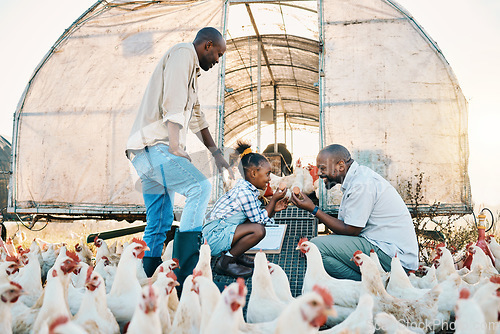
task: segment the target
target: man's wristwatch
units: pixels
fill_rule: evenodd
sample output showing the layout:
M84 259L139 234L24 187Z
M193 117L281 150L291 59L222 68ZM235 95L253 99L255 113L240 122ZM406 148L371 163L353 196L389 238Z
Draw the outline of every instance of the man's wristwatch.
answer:
M320 207L316 206L315 207L311 213L311 215L316 216L317 212L318 212L319 208Z

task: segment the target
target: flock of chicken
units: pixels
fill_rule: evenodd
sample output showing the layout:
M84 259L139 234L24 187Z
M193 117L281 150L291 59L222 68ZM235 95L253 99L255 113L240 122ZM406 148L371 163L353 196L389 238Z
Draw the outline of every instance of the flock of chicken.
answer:
M144 241L135 238L121 247L109 246L101 239L95 239L96 255L84 244L77 244L74 251L67 250L65 245L42 244L34 240L28 249L15 249L11 243L0 243L0 333L187 333L219 334L224 333L315 333L324 328L320 333L423 333L438 332L444 329L454 329L456 333L500 333L498 318L500 310L500 276L490 260L479 247L471 245L468 250L473 256L471 270L456 270L452 254L443 244L435 248L435 264L429 268L425 276L407 275L397 257L392 258L391 273L384 272L375 252L368 255L357 250L352 259L362 272L362 282L331 278L324 269L320 252L316 246L305 238L300 239L297 248L307 257L307 267L304 279L302 295L294 298L291 293L287 275L280 266L268 262L264 252L256 253L251 292L245 319L243 315L247 292L244 280L240 278L225 288L222 294L212 279L210 248L207 244L201 245L199 263L185 282L180 300L175 288L178 284L173 270L178 267L178 261L171 258L172 242L165 249L162 264L151 278L147 278L142 268L142 257L148 248ZM489 238L491 250L500 264L500 246L493 238Z

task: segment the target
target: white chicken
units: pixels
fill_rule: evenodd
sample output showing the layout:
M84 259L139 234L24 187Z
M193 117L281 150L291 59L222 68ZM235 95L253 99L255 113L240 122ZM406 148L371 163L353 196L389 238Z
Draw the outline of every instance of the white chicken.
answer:
M238 311L241 308L245 305L247 290L243 278L238 278L236 282L231 284L223 291L208 323L204 331L204 334L237 333L240 326L240 319Z
M490 258L484 252L481 248L475 245L471 245L468 249L470 254L473 256L471 264L471 268L472 272L477 266L482 266L483 270L482 273L482 277L488 278L495 275L499 274L493 265ZM468 283L473 283L472 281Z
M98 236L97 235L94 239L94 244L97 248L96 254L95 256L96 262L98 261L104 256L109 258L112 253L109 250L107 243L102 239L98 238Z
M390 272L387 272L385 271L380 263L380 260L377 254L374 249L371 249L370 252L370 256L376 265L379 271L381 278L383 282L384 287L387 287L387 284L389 280L390 274Z
M65 254L62 250L52 269L48 271L47 282L43 296L43 303L38 313L32 328L33 333L44 333L48 330L48 326L55 318L62 316L71 317L66 297L67 282L69 282L69 276L73 270L79 266L79 260L75 253L69 252Z
M18 258L10 256L7 256L4 261L0 262L0 284L10 283L10 277L16 273L20 272L19 271L20 266L20 262Z
M141 334L145 333L152 334L162 334L162 328L159 315L158 306L158 291L151 285L147 285L142 288L142 294L140 299L137 304L134 314L127 329L127 334Z
M108 306L122 329L126 323L130 321L133 315L137 301L141 295L141 286L137 278L136 272L137 266L137 262L141 262L145 251L149 249L144 241L134 238L131 243L124 251L120 259L112 286L110 292L107 296L107 300Z
M81 244L77 243L75 246L75 251L78 256L80 260L80 262L84 262L88 265L92 265L92 260L93 254L86 244L82 242Z
M308 334L317 333L319 328L327 321L328 316L337 316L333 307L333 299L328 289L317 285L312 288L312 291L303 294L290 303L287 307L281 314L278 319L275 334L288 334L293 333Z
M324 286L329 290L337 305L354 309L357 305L361 292L361 282L344 279L337 279L330 276L324 268L320 252L316 245L304 238L300 238L297 249L306 254L307 262L307 266L302 289L302 293L310 292L315 285L320 285Z
M455 334L468 334L472 333L479 334L485 334L487 326L485 320L484 315L480 307L474 299L470 298L470 292L465 288L460 291L460 296L456 306Z
M428 270L426 274L422 277L418 277L412 272L410 272L409 277L410 281L415 288L426 289L431 289L436 286L438 282L436 274L436 268L433 264Z
M360 251L356 251L353 256L356 265L360 266L363 288L367 292L374 298L374 313L385 312L393 315L403 324L408 325L413 323L427 327L431 330L438 313L438 308L437 304L440 291L440 287L436 287L422 297L416 300L405 300L394 297L388 294L384 288L377 268L375 264L370 257Z
M12 280L20 284L25 292L20 298L20 302L22 302L29 307L33 306L38 299L41 295L43 291L41 280L41 269L40 264L38 258L38 254L35 254L28 249L21 252L20 256L20 260L25 266L19 270L19 275Z
M153 285L158 291L158 309L163 334L171 332L172 322L175 314L174 310L170 309L168 303L169 297L172 293L176 294L175 287L179 285L179 284L175 275L172 271L164 272L162 268L157 277L157 278Z
M52 320L51 321L48 328L48 334L89 334L85 330L75 323L67 316L62 315Z
M247 314L247 322L252 323L268 322L277 318L282 311L286 308L287 304L279 299L274 290L271 277L269 270L265 253L261 251L256 254L254 262L254 269L252 277L252 289L248 303Z
M206 240L204 242L200 247L199 259L195 268L196 271L201 271L201 272L203 276L208 278L208 279L212 280L211 257L211 250Z
M474 294L472 298L477 302L483 312L485 318L486 326L487 324L486 331L487 333L491 334L495 333L499 326L498 320L500 312L500 275L490 277L489 281L480 287Z
M495 259L495 269L500 272L500 245L496 240L494 235L490 235L486 236L486 238L487 243L488 242L490 250L492 254Z
M393 256L391 263L391 272L389 281L387 285L386 291L391 295L398 298L410 300L418 299L431 290L429 289L423 289L415 288L411 283L397 256Z
M19 296L23 294L23 288L18 284L14 282L8 282L0 285L0 333L8 334L12 333L12 327L11 306L12 304L18 302Z
M172 333L197 333L200 331L201 321L201 307L199 295L192 290L193 277L202 276L202 273L194 270L193 275L189 275L185 280L180 300L172 324Z
M294 300L294 298L291 293L289 281L287 275L283 269L279 265L272 263L268 263L268 266L271 277L272 284L275 292L278 298L282 301L288 304L290 302Z
M439 283L447 279L452 274L457 273L454 265L454 261L451 253L446 247L442 246L436 247L437 255L434 260L434 264L436 268L436 276Z
M368 294L363 294L360 298L358 305L354 311L342 322L334 327L328 330L322 331L322 333L327 334L339 334L346 330L350 332L357 333L370 334L375 332L375 327L373 324L373 298Z
M193 275L192 284L193 282L192 289L199 296L201 311L201 322L200 333L204 334L211 317L219 301L221 294L218 288L213 281L207 278L202 275Z
M412 328L411 330L407 327L402 324L392 315L384 312L379 312L375 317L375 321L378 330L379 328L383 333L390 334L405 334L426 333L422 329L416 328Z
M102 334L116 334L120 333L119 326L112 313L107 306L106 297L106 293L103 279L91 266L86 271L86 277L85 286L86 290L78 311L75 316L74 321L89 333Z

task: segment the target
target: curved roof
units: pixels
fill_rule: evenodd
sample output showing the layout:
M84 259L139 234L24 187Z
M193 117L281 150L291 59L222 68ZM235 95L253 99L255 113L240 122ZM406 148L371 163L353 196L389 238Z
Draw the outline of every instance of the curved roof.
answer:
M317 83L318 79L319 42L301 37L285 35L266 35L262 37L262 42L267 55L267 62L263 62L261 72L261 97L262 105L269 104L273 105L274 97L274 86L276 86L278 118L282 117L285 112L290 123L306 125L317 125L319 120L319 92ZM250 36L228 40L225 77L226 92L225 97L225 134L226 140L231 140L242 128L255 125L257 120L257 66L256 47L258 42L256 36Z
M260 2L239 3L237 0L230 3L227 27L227 44L225 74L225 123L224 134L226 143L231 143L236 135L241 135L242 130L254 132L257 124L258 43L262 40L261 53L261 106L268 104L273 107L276 99L278 123L282 123L285 115L288 126L297 125L313 126L317 133L319 118L319 91L318 86L319 50L317 1Z

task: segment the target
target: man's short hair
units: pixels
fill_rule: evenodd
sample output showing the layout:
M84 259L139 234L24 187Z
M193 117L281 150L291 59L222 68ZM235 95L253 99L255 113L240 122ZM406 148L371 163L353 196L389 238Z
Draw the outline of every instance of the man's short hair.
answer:
M332 156L337 162L341 160L343 160L347 163L351 161L351 157L350 153L344 146L337 144L333 144L323 148L320 152L321 153L326 153Z
M216 44L220 43L223 39L223 37L220 32L216 29L212 27L205 27L198 31L194 41L195 44L203 43L210 40L211 41L215 44Z

